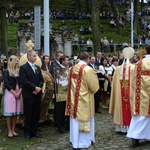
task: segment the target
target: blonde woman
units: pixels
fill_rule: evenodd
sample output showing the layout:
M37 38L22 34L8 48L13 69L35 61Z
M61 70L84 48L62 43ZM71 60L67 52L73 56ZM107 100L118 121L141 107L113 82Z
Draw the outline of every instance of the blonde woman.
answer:
M17 115L22 114L23 114L23 104L21 94L21 90L19 82L19 78L18 65L19 60L17 56L12 55L8 60L8 64L7 69L4 70L3 75L5 88L4 97L4 116L6 116L8 132L7 136L10 138L16 137L19 135L15 132L15 128L17 117Z

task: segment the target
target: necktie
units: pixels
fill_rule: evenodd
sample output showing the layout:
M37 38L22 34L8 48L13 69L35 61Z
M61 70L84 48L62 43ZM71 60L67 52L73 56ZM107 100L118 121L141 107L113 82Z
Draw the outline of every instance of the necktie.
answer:
M35 66L36 65L32 64L32 68L35 74Z
M100 59L98 59L99 64L100 63Z

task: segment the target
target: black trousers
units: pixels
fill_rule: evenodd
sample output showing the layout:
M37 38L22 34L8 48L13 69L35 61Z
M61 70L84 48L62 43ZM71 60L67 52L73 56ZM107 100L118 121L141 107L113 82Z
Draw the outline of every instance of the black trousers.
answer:
M58 129L66 129L64 128L69 127L69 117L65 116L66 101L61 101L63 102L56 102L55 104L55 108L56 122Z
M95 106L95 112L98 112L99 108L100 96L100 90L99 90L94 94Z
M34 96L31 98L27 98L25 97L23 98L24 102L24 107L25 123L24 134L26 135L30 135L30 136L34 134L36 134L38 128L40 115L41 101L41 95L37 94L39 95Z

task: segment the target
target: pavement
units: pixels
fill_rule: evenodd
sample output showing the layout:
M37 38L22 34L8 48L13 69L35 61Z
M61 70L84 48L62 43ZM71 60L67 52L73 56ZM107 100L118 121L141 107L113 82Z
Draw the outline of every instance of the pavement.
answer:
M115 126L113 125L113 121L112 117L108 114L108 109L103 109L101 108L102 113L100 114L96 114L95 117L95 139L96 141L94 145L92 145L87 149L80 149L83 150L135 150L150 150L150 141L144 141L140 142L140 146L135 148L135 147L132 146L131 141L131 140L126 137L126 134L120 133L116 133L115 130ZM36 144L31 145L27 148L23 149L24 150L72 150L72 148L69 141L69 132L68 132L64 134L60 134L57 129L54 125L47 125L43 127L41 127L41 128L43 135L47 138L43 138L39 140Z

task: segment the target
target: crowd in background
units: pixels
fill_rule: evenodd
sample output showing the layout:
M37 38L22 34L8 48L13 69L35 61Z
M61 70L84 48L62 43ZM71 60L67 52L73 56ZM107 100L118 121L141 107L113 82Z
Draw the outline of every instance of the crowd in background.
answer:
M147 20L140 17L148 16L148 15L150 11L145 7L144 6L140 12L139 10L139 24L142 30L143 29L145 32L145 34L141 35L134 35L135 48L139 48L143 46L144 45L149 45L150 43L150 26ZM72 11L52 10L50 12L50 16L51 20L55 19L59 19L63 21L61 23L61 27L67 26L66 25L65 21L66 19L73 20L86 19L90 19L92 22L91 14L88 12L82 11L80 12ZM11 23L15 22L17 24L19 19L29 19L29 25L30 27L34 27L34 12L32 11L27 11L25 12L17 10L21 7L14 3L9 6L14 10L9 14L6 14L7 18L9 18L9 22ZM92 27L90 26L82 26L79 28L79 32L80 36L82 36L81 38L77 40L77 39L75 36L72 43L73 49L74 50L75 50L79 47L76 45L80 45L80 51L83 50L88 49L92 50L91 49L91 46L93 50L93 44L91 41L89 45L88 39L84 39L84 37L81 35L91 35L92 33ZM116 8L117 14L117 18L119 25L120 29L125 29L125 23L126 21L130 21L131 17L131 11L129 7L128 6L122 14L117 7L117 10ZM110 20L110 27L112 28L116 28L116 23L114 19L114 15L112 11L106 11L102 9L102 12L101 10L100 15L101 19L105 19ZM121 43L118 41L113 41L113 39L108 39L109 43L110 43L109 47L110 47L110 52L113 52L115 48L115 50L120 49L120 48L123 43ZM120 6L124 5L123 1L117 1L119 2L115 2L115 4L116 6ZM101 24L100 29L102 33L106 32ZM43 16L43 10L41 10L41 16ZM103 42L100 42L101 45L103 45ZM108 52L109 50L106 49L106 52ZM103 39L100 40L103 41ZM104 46L105 48L105 43ZM89 47L90 47L90 48L86 48Z

